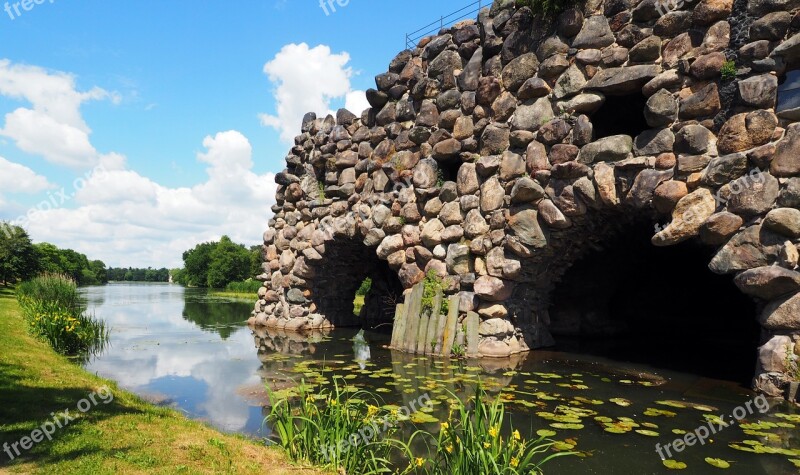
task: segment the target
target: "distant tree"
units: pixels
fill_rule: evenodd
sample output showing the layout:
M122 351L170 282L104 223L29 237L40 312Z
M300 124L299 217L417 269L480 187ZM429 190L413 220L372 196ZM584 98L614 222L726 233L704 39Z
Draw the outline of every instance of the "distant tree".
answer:
M199 244L193 249L186 251L183 255L186 284L190 286L206 287L208 284L208 274L211 264L211 254L217 243L207 242Z
M5 223L0 223L0 259L0 281L5 285L33 277L38 271L39 266L36 251L27 232L22 227L9 225Z
M262 267L263 259L263 250L261 245L255 245L250 247L250 254L251 260L250 269L250 273L249 277L254 278L263 273L264 271Z
M220 241L210 253L210 259L211 263L208 269L207 280L208 287L215 288L223 288L230 282L245 280L248 276L251 269L251 253L242 245L233 243L228 236L223 236Z

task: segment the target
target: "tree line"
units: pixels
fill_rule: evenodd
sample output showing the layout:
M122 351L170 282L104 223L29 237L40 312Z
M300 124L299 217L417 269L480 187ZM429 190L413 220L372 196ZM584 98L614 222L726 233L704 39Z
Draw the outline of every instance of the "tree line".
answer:
M146 268L132 268L109 268L106 273L108 281L131 282L169 282L170 271L166 268L154 269L150 267Z
M87 256L71 249L61 249L54 245L46 242L33 244L26 230L18 226L14 226L0 222L0 282L5 285L27 280L44 273L68 275L79 285L99 285L107 282L106 264L99 260L89 260Z
M0 222L0 283L7 285L27 280L41 274L57 274L69 276L79 285L101 285L110 281L169 282L169 270L165 268L160 269L118 268L106 268L106 264L100 260L91 260L85 255L71 249L61 249L50 243L33 243L27 231L21 227Z
M202 243L183 253L184 268L172 270L173 281L184 285L208 288L225 288L228 284L253 278L262 273L262 247L257 245L249 248L241 244L234 243L228 236L223 236L219 241Z

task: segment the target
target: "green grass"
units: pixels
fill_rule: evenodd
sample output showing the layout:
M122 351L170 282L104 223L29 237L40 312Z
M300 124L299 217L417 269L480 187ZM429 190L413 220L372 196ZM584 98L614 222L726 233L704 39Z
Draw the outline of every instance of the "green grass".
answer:
M69 408L73 415L78 402L106 385L114 393L113 403L97 405L54 435L52 441L42 441L12 463L4 452L0 451L0 473L117 474L162 473L210 474L215 473L272 474L283 475L296 474L311 475L325 472L292 465L280 450L237 436L223 434L202 423L190 420L177 411L157 407L120 388L113 382L89 374L65 357L56 353L46 344L27 334L19 306L15 300L13 289L0 287L0 418L0 443L15 443L50 419L52 412L61 412Z
M249 279L241 282L233 282L228 284L225 289L213 290L209 291L209 295L219 297L228 297L240 299L256 300L258 291L262 286L262 282L255 280Z

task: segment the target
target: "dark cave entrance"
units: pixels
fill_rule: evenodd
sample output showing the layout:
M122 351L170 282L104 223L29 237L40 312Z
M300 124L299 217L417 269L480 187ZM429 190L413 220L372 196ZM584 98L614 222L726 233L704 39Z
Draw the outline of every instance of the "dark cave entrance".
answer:
M458 171L462 163L462 160L444 160L438 162L440 177L443 182L451 181L456 183Z
M357 237L352 239L340 238L327 242L323 261L315 266L317 276L314 280L313 301L317 306L316 312L325 315L336 327L355 327L391 331L396 304L402 302L403 289L396 272L391 269L387 262L378 258L374 248L367 247ZM359 289L367 278L371 280L368 292L363 297L363 305L358 315L354 314L354 300Z
M603 250L589 254L574 264L562 278L551 295L551 331L560 350L589 354L745 384L749 386L752 377L760 330L755 318L756 304L736 288L731 277L713 274L707 266L714 254L714 249L692 241L669 247L656 247L651 244L652 224L640 223L628 232L607 241Z
M644 115L647 99L640 91L633 94L617 96L607 96L603 104L591 117L593 128L594 140L620 134L628 135L634 138L644 131L650 128L647 123Z

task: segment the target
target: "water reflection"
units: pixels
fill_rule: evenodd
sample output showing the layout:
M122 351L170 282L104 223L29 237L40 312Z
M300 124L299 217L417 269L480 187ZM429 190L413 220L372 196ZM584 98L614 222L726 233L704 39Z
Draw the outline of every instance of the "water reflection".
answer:
M478 381L495 394L503 394L515 426L529 435L549 426L536 412L555 411L558 405L581 405L609 417L629 417L641 421L645 410L661 400L687 400L716 407L724 415L753 396L738 385L636 365L626 365L600 358L539 351L506 359L490 359L459 362L415 356L387 350L389 335L347 330L323 331L296 334L262 328L250 329L243 323L249 315L250 305L210 299L204 292L165 284L114 284L84 290L90 308L111 327L111 346L85 366L88 370L118 381L123 387L186 412L190 417L202 419L223 430L265 436L260 428L269 403L265 385L276 391L290 391L302 378L312 384L326 384L335 373L351 384L373 389L388 403L403 405L427 392L436 403L435 418L447 417L447 399L451 393L463 397L472 393ZM644 419L658 425L658 439L635 434L616 435L607 433L590 419L583 430L559 431L559 437L576 439L579 449L593 453L589 458L560 459L551 466L553 473L641 474L666 472L654 450L655 441L665 443L675 438L672 429L691 430L705 422L696 411L676 411L674 418ZM731 450L727 444L747 437L735 426L716 436L714 445L684 451L680 458L689 464L690 473L717 473L702 460L707 456L737 461L726 473L769 474L796 473L783 456L756 456ZM799 447L797 428L785 428L780 443L787 447ZM621 397L631 400L631 407L619 407L608 401ZM422 425L435 433L439 424ZM414 426L403 425L408 432Z

